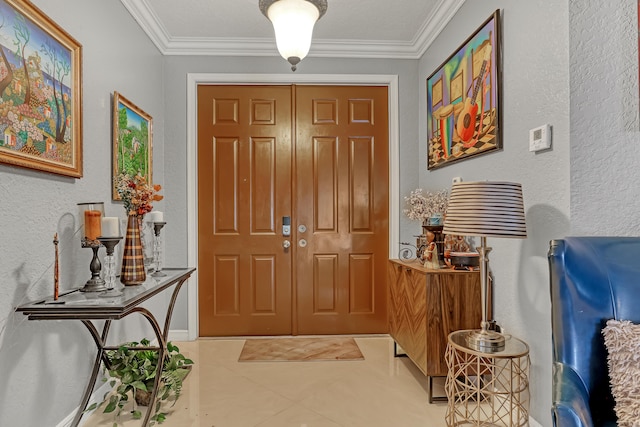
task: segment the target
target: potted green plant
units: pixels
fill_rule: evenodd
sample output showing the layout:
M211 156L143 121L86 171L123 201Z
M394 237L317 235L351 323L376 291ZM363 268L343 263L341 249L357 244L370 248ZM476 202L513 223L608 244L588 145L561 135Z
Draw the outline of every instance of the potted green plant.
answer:
M117 418L132 395L139 406L149 406L151 393L155 379L159 359L157 350L134 350L135 347L149 347L150 342L144 338L139 342L131 342L123 344L116 350L107 351L106 355L109 362L108 372L111 378L111 385L115 388L115 392L106 396L104 401L100 404L107 403L103 413L110 413L116 411ZM154 411L151 420L161 423L165 420L167 414L160 412L162 400L173 399L174 403L180 397L184 380L194 362L181 354L178 347L169 342L167 346L167 358L163 367L158 391L156 397L155 407L148 409ZM134 419L140 419L142 414L134 405L132 415ZM98 406L93 404L93 409ZM106 377L104 381L110 381Z

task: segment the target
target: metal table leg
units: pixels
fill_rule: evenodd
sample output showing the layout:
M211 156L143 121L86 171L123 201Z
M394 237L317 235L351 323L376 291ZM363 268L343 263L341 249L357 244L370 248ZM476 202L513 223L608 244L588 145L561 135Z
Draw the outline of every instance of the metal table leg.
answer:
M87 328L91 334L97 346L97 352L94 364L91 372L91 376L86 388L79 407L71 425L74 427L78 426L93 390L96 382L101 362L105 356L104 351L104 344L107 338L111 323L111 320L106 320L103 328L102 335L98 335L97 329L91 321L87 320L82 320L82 322Z

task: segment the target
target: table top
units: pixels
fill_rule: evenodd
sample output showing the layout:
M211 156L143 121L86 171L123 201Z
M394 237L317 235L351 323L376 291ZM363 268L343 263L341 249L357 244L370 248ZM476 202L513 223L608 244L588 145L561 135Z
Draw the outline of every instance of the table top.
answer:
M460 330L449 333L448 340L449 344L454 346L458 350L462 351L466 353L473 354L481 357L492 358L516 358L528 355L529 351L528 345L524 342L510 335L504 334L505 338L505 346L504 350L490 353L488 352L479 351L469 348L466 343L466 336L473 330Z
M471 270L458 270L451 268L445 267L438 269L432 269L424 267L423 264L415 259L407 260L393 259L389 259L390 262L395 264L404 266L421 272L439 274L479 274L479 269Z
M80 288L61 294L56 302L52 295L44 299L23 304L16 308L16 312L21 312L33 320L44 319L119 319L131 312L134 308L155 295L189 277L196 268L166 268L162 270L167 276L161 277L155 277L148 274L145 282L139 285L129 286L118 284L121 288L115 287L122 292L80 292Z

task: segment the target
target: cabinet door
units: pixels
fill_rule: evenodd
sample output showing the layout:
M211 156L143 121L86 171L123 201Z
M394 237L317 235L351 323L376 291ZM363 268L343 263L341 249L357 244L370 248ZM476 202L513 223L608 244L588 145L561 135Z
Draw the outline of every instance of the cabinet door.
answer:
M426 326L426 273L399 264L389 263L389 285L390 295L389 300L391 305L389 313L389 328L391 336L423 373L427 374L427 363L426 346L427 334L425 334Z
M435 274L427 274L426 297L427 304L426 345L426 371L428 375L436 376L447 375L447 366L444 358L448 336L452 331L467 329L476 329L480 327L481 315L479 273L452 272L450 273L443 272Z

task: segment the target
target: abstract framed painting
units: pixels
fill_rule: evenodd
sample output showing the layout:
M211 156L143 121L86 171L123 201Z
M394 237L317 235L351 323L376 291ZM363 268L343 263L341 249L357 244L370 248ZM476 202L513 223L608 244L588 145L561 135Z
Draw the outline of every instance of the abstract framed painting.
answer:
M439 168L455 162L502 149L500 110L501 74L501 38L499 10L496 10L482 25L457 48L450 57L427 78L427 125L428 145L427 166L429 170Z
M77 178L82 177L82 46L64 30L30 2L19 0L0 0L0 162L16 166Z
M113 93L113 134L112 151L113 155L112 164L112 200L121 200L116 189L116 178L122 174L127 174L132 177L138 174L144 177L148 183L152 183L152 117L118 92Z

